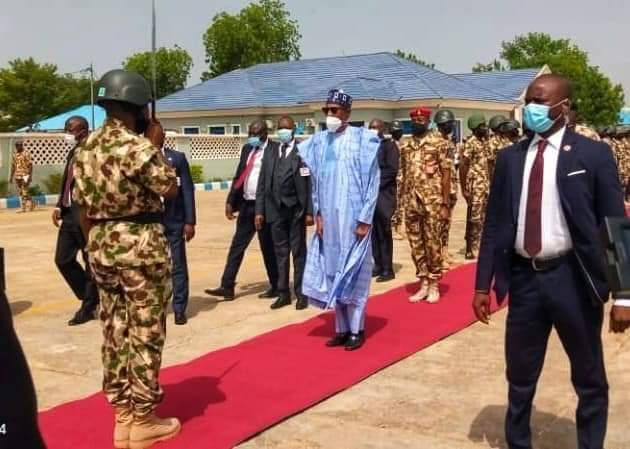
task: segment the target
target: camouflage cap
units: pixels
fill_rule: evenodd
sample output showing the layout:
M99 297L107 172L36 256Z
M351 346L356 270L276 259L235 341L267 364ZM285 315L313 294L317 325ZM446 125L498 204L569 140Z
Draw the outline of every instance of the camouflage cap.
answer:
M500 125L499 126L499 130L502 132L507 133L512 132L516 130L520 130L521 126L519 121L512 119L510 119Z
M493 131L498 129L502 124L506 123L509 119L502 115L496 115L492 117L491 117L489 121L489 126Z
M141 75L133 72L118 69L107 72L99 81L96 86L96 101L99 105L104 101L108 100L128 103L140 106L146 106L153 98L150 85Z
M467 123L469 130L473 130L477 129L480 125L485 124L486 124L486 120L484 115L480 113L473 113L468 119Z
M455 117L452 111L445 109L440 109L435 113L433 121L437 124L442 124L456 120L455 119Z

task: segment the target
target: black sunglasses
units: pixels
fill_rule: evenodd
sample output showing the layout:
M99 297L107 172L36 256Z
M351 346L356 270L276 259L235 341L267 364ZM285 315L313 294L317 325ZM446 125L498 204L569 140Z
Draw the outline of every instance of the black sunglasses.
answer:
M330 111L334 116L335 115L342 109L338 107L324 107L323 106L322 111L325 115L328 115Z

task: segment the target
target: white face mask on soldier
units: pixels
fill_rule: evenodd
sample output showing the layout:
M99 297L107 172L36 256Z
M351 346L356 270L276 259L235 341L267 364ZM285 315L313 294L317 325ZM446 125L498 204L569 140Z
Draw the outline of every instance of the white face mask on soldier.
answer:
M338 130L342 125L343 124L341 120L337 117L333 116L327 116L326 119L326 126L328 130L334 133L338 131Z

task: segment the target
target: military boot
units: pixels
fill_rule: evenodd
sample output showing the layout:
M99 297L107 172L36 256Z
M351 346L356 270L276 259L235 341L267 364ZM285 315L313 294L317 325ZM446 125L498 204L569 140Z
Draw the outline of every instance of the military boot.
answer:
M172 418L160 419L153 413L145 417L139 418L135 418L131 427L129 446L130 449L144 449L150 447L155 443L171 439L177 435L181 429L181 424L177 418Z
M428 281L426 278L421 280L420 289L413 295L409 298L409 301L413 303L418 302L426 298L428 294L429 284L428 286Z
M114 439L114 447L117 449L129 449L129 443L130 434L133 418L133 413L128 409L118 409L117 407L115 416Z
M428 303L434 304L435 303L439 302L440 298L440 294L439 290L438 283L437 281L432 281L429 283L428 290L428 295L426 301Z

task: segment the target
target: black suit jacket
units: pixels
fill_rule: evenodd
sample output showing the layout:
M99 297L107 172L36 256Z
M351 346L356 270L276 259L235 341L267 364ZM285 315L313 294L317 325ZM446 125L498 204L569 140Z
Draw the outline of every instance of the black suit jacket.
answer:
M604 275L599 235L599 229L606 216L625 216L623 196L613 155L607 144L590 140L567 129L560 150L557 169L557 183L562 207L573 243L574 251L584 278L585 286L595 304L600 304L608 299L609 289ZM503 300L509 289L524 169L525 159L531 140L524 140L499 152L490 193L477 270L476 289L488 290L494 277L494 286L499 302Z
M244 185L239 188L235 188L235 184L237 180L246 167L249 156L254 149L249 144L245 144L242 148L240 158L226 202L231 205L234 211L238 210L243 200ZM269 140L265 152L266 155L268 151L278 151L278 143Z
M381 143L377 156L381 175L380 180L379 193L377 203L377 208L382 215L387 216L392 216L396 208L397 188L396 178L399 170L399 161L400 157L398 147L394 141L390 139L384 139Z
M272 223L278 219L280 206L277 202L273 192L273 183L274 175L279 159L280 145L276 144L272 151L266 150L263 158L256 196L256 214L265 216L266 222ZM307 177L308 170L304 164L298 153L297 146L297 142L294 141L294 145L292 151L286 157L290 160L293 178L295 184L300 211L300 215L312 215L313 211L311 193L311 180L310 173Z
M196 212L195 203L194 184L191 177L189 165L184 154L169 148L164 149L165 156L169 164L175 168L178 181L177 197L165 200L164 205L163 224L168 227L177 227L187 224L196 225Z

